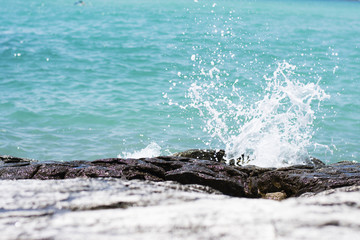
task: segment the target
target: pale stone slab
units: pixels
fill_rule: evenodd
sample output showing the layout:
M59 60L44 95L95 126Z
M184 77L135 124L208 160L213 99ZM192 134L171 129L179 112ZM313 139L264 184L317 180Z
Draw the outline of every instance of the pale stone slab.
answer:
M224 196L209 188L197 185L182 185L171 182L150 182L135 180L130 181L115 179L71 179L67 180L0 180L0 239L154 239L158 240L165 239L287 239L357 239L360 234L360 187L349 187L316 194L306 194L299 198L292 198L281 201L239 198Z

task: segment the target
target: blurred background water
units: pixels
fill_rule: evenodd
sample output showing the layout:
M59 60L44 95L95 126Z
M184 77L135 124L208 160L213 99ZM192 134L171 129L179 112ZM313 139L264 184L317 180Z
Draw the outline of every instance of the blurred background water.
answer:
M300 135L305 133L307 142L304 146L308 154L329 162L344 160L359 160L360 120L360 3L355 1L312 1L278 0L172 1L158 0L154 1L86 0L84 5L75 5L73 0L14 0L10 1L0 0L0 153L42 160L69 160L82 159L89 160L108 157L150 156L160 154L166 155L191 148L226 148L229 143L222 140L221 136L226 135L228 140L242 130L239 123L253 120L257 115L246 116L246 112L233 121L234 116L225 112L230 107L217 105L219 97L231 98L237 109L252 110L271 93L266 91L268 80L283 62L297 67L286 76L292 81L317 87L330 97L320 98L314 97L309 104L313 112L311 120L298 129ZM208 101L227 124L225 128L208 122L216 116L208 108L202 109L201 101ZM190 94L194 84L202 87L201 99ZM285 113L286 107L292 102L284 102L282 106ZM212 86L211 91L204 86Z

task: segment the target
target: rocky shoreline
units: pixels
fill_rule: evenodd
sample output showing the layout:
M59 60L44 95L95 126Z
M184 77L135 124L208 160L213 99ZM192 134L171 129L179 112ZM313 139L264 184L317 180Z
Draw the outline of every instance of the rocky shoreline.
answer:
M310 240L314 239L323 240L356 239L360 233L360 163L343 162L327 165L316 159L312 159L308 164L281 168L262 168L254 166L230 166L223 163L222 152L191 150L171 156L136 159L125 159L115 158L90 161L44 162L8 156L0 156L0 221L1 239L22 239L26 240L55 239L164 239L221 239L276 240L287 239Z
M352 162L342 162L326 165L319 160L314 159L307 164L280 168L262 168L255 166L229 166L222 162L223 153L206 150L190 150L173 156L161 156L153 158L127 159L113 158L90 161L48 162L44 162L9 156L0 156L0 179L6 180L21 179L37 179L41 180L56 179L91 178L116 178L126 180L131 180L135 179L159 182L171 181L183 184L196 184L211 188L229 196L251 198L267 198L280 200L285 198L296 197L309 192L316 193L327 190L347 186L360 185L360 163Z

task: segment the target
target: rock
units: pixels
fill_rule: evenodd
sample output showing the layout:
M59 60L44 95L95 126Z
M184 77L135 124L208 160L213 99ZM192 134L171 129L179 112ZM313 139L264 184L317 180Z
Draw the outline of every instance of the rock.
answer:
M7 166L23 166L31 164L29 163L36 161L30 159L22 158L6 155L0 155L0 166L4 164L7 164Z
M208 150L195 149L191 149L183 152L179 152L172 155L175 156L182 157L199 159L206 160L216 161L225 163L226 162L225 158L226 155L224 150L212 150L206 149ZM250 158L249 156L245 156L243 153L240 158L236 159L229 159L227 162L230 165L236 165L238 166L249 163L251 159Z
M278 200L278 201L286 199L286 194L283 192L276 192L274 193L267 193L262 197L265 199Z
M259 240L267 239L322 240L357 239L360 234L360 188L340 188L311 196L274 201L263 199L255 199L237 198L220 195L210 188L197 185L183 185L173 182L162 182L114 179L89 179L79 178L60 180L2 180L0 186L0 219L1 239L52 239L56 240L67 239L160 239L236 239Z
M341 192L359 192L360 190L360 185L354 185L352 186L345 187L339 188L326 190L318 193L310 192L305 193L299 196L301 198L309 198L315 196L324 196L333 194Z
M360 163L346 162L341 162L328 165L321 167L314 167L305 165L303 166L296 166L284 168L280 168L275 170L266 172L255 178L253 184L258 190L261 193L276 192L281 191L285 192L288 196L298 196L306 192L318 192L326 190L345 186L360 185Z
M311 157L305 161L307 165L311 165L315 167L321 167L326 165L325 163L318 159L313 157Z
M307 192L318 192L345 186L360 185L360 163L347 162L325 165L318 161L308 165L299 165L281 168L262 168L254 166L230 166L211 158L217 153L206 150L200 156L209 157L213 160L207 160L176 156L167 156L152 158L130 159L113 158L90 161L48 162L25 161L21 158L1 157L0 172L0 179L39 179L43 180L50 179L91 178L118 178L130 180L134 179L156 181L173 181L183 184L197 184L209 187L229 196L256 198L260 198L272 193L281 192L287 197L295 197ZM189 155L194 156L190 150Z
M223 150L207 150L195 149L191 149L183 152L180 152L173 154L173 156L190 158L206 160L210 160L215 161L222 162L226 161L224 159L225 151Z

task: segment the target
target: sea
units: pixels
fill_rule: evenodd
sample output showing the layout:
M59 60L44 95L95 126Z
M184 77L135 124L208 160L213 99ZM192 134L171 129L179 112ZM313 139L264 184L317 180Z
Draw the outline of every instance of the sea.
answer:
M241 163L276 167L303 163L313 156L327 163L342 161L359 161L360 125L360 2L339 0L127 0L0 0L0 155L10 155L46 161L92 160L102 158L137 158L171 154L189 149L225 149L227 159L241 159Z

